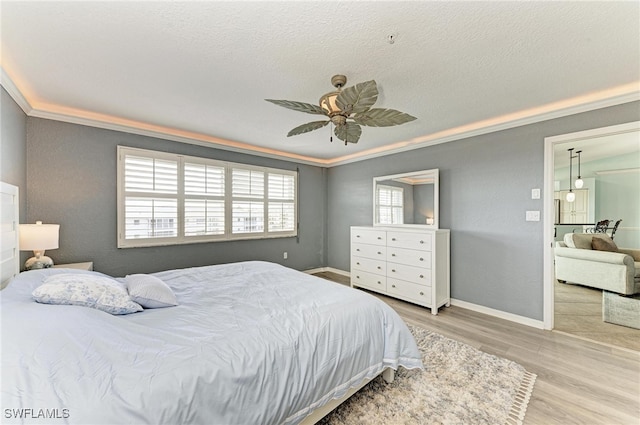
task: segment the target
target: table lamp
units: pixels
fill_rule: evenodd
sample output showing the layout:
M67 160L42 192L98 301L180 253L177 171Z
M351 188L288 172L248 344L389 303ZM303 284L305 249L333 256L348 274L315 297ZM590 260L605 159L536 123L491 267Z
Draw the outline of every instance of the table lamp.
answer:
M48 268L53 266L53 262L51 258L43 255L46 249L57 249L59 246L59 229L60 225L56 224L44 224L40 221L37 221L36 224L20 224L19 229L19 242L20 250L24 251L31 250L34 252L34 257L29 258L25 263L25 270Z

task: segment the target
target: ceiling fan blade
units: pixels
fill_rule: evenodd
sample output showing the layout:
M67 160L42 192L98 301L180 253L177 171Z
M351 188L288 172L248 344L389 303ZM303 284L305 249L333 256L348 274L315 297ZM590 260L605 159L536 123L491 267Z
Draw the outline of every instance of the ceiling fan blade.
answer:
M336 103L341 110L351 113L360 113L369 110L377 100L378 94L377 86L375 80L371 80L343 89L336 99Z
M297 135L312 131L323 127L327 125L330 121L316 121L307 123L299 126L291 130L287 135L287 137L294 136L292 135Z
M326 115L325 111L319 107L319 106L302 102L294 101L283 100L265 99L267 101L283 107L297 111L302 112L313 114Z
M411 115L392 109L374 108L365 112L356 114L351 118L358 124L367 126L382 127L400 125L417 119Z
M336 136L338 138L346 143L357 143L361 135L362 131L361 127L357 124L352 122L346 122L345 124L341 125L335 127L334 133Z

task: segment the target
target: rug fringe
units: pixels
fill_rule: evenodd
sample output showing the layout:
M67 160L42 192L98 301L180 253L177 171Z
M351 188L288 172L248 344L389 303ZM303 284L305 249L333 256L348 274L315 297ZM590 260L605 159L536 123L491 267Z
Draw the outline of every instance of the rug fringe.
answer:
M537 376L538 375L525 371L525 374L520 385L516 393L515 399L511 407L507 421L507 425L522 425L525 416L526 410L532 394Z

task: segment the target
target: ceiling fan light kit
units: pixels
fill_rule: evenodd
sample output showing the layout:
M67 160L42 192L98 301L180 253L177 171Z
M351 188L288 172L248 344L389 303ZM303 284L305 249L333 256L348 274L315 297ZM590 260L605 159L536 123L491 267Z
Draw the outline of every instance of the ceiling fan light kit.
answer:
M328 116L329 120L323 121L316 121L304 124L293 129L287 134L288 137L312 131L324 127L330 122L335 126L334 133L336 137L345 142L345 145L358 142L362 132L361 125L367 126L382 127L400 125L417 119L408 114L393 109L371 108L377 100L378 94L376 82L372 80L361 83L342 89L346 83L347 79L345 75L333 75L331 82L337 90L326 94L321 97L318 106L302 102L284 100L264 99L267 101L286 108L301 112Z

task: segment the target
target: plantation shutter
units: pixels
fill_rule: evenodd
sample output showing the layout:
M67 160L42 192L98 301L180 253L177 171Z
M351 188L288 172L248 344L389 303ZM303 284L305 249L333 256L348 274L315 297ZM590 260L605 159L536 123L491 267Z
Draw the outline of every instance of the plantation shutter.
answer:
M118 151L118 248L164 245L240 239L297 236L297 172L221 161L119 146Z
M125 155L124 162L124 184L125 196L124 201L125 239L178 237L178 161L158 158L150 158L131 155Z

